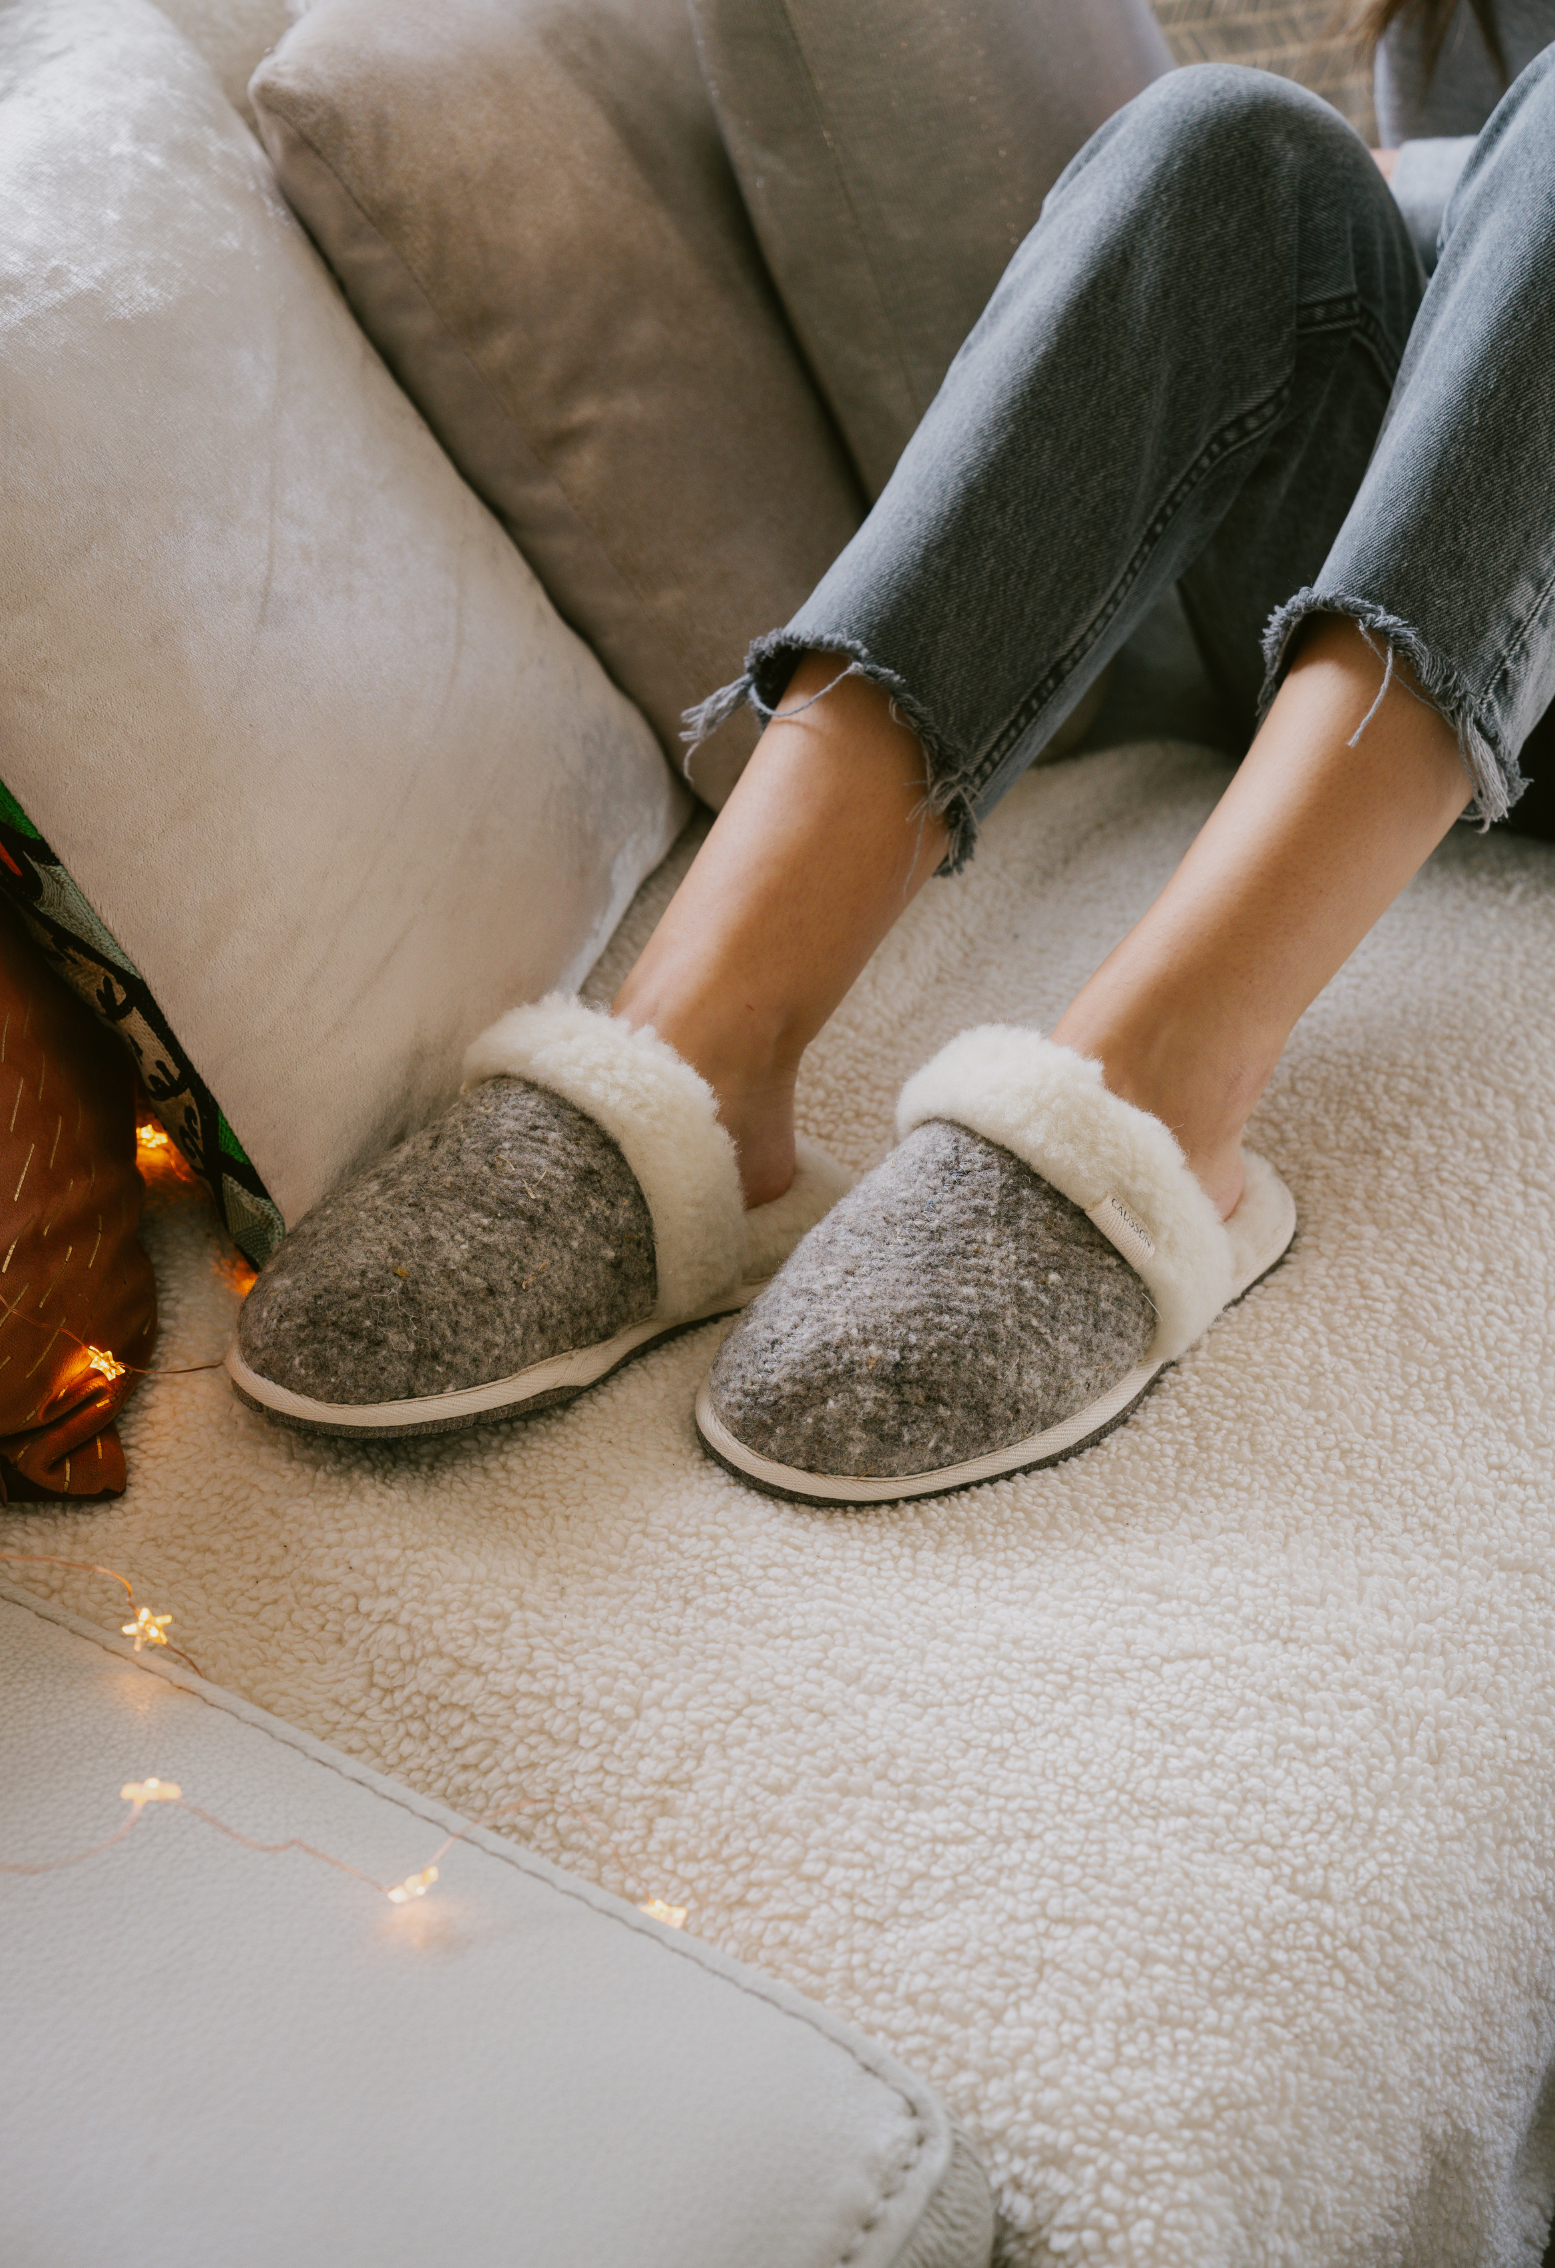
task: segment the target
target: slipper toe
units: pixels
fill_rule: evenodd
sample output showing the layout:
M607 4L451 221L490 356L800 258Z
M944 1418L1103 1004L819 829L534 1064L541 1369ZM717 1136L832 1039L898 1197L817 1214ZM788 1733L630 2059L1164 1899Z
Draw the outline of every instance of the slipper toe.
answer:
M775 1281L747 1310L720 1350L706 1392L715 1427L703 1429L716 1451L719 1429L760 1460L798 1475L875 1479L936 1473L1044 1433L1098 1400L1142 1363L1156 1330L1156 1312L1142 1280L1082 1211L1011 1152L961 1125L934 1119L921 1125L808 1235Z
M444 1116L411 1138L297 1225L257 1280L239 1316L236 1351L251 1378L315 1404L348 1407L420 1401L475 1387L620 1333L652 1314L656 1297L655 1245L648 1204L618 1145L600 1126L559 1095L512 1077L498 1077L465 1093Z
M737 1156L708 1083L657 1035L560 995L510 1011L478 1037L466 1055L466 1090L445 1113L294 1228L249 1295L226 1363L236 1390L252 1405L298 1428L355 1437L432 1433L549 1408L580 1394L668 1335L744 1306L850 1179L815 1143L799 1139L794 1184L782 1197L747 1214L742 1203Z
M899 1502L1039 1468L1074 1454L1121 1425L1164 1369L1288 1251L1297 1224L1292 1196L1268 1162L1245 1150L1242 1200L1223 1222L1166 1124L1108 1090L1100 1064L1022 1027L984 1026L960 1034L906 1083L897 1106L898 1149L817 1227L727 1340L696 1403L703 1445L732 1471L771 1493L829 1505Z

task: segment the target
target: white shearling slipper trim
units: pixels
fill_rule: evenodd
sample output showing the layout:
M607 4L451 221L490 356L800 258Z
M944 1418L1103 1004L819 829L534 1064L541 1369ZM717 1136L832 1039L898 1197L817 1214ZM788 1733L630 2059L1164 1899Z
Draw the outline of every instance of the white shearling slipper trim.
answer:
M817 1143L802 1134L795 1137L796 1173L788 1192L746 1214L747 1243L745 1273L747 1280L764 1281L776 1273L803 1237L853 1185L856 1178Z
M1157 1310L1157 1331L1147 1359L1154 1365L1172 1360L1195 1341L1232 1297L1242 1275L1238 1242L1262 1249L1276 1197L1289 1207L1288 1192L1262 1160L1251 1160L1247 1233L1234 1239L1188 1167L1176 1139L1161 1121L1113 1095L1103 1083L1100 1064L1023 1028L992 1025L964 1031L907 1082L898 1101L898 1137L929 1120L950 1120L1009 1150L1090 1217L1142 1278Z
M1243 1194L1234 1213L1224 1225L1232 1248L1234 1276L1233 1299L1260 1277L1270 1265L1269 1254L1282 1255L1294 1234L1297 1219L1293 1196L1273 1167L1261 1156L1244 1148L1241 1153L1244 1176Z
M658 1321L675 1321L693 1315L743 1280L748 1233L734 1143L716 1117L715 1097L704 1080L649 1028L637 1028L566 996L552 995L538 1003L511 1010L471 1043L463 1064L466 1087L502 1076L516 1076L559 1095L600 1125L619 1146L647 1201L655 1237Z

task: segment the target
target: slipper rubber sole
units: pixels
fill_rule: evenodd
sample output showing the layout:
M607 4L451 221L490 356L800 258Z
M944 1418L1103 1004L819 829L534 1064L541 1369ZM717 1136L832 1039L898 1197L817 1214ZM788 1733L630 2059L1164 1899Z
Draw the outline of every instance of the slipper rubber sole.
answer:
M893 1476L814 1474L764 1458L740 1442L720 1420L713 1405L710 1381L703 1382L696 1404L696 1429L706 1452L735 1477L769 1495L822 1508L847 1509L936 1496L1056 1464L1089 1448L1124 1423L1172 1364L1146 1361L1135 1367L1090 1405L1047 1429L968 1460L918 1474ZM1295 1203L1286 1190L1277 1226L1233 1290L1227 1308L1243 1298L1288 1255L1296 1229Z
M486 1422L534 1415L569 1402L642 1353L704 1323L739 1311L765 1286L763 1281L747 1282L678 1321L649 1319L594 1345L554 1356L510 1376L433 1395L367 1404L331 1404L292 1391L250 1369L234 1341L223 1359L236 1393L249 1406L294 1429L342 1438L396 1439L459 1430Z

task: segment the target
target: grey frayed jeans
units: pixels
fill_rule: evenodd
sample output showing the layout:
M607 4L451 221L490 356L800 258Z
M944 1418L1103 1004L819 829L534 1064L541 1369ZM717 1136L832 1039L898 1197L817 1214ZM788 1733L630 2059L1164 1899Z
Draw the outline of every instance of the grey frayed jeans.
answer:
M1518 753L1555 690L1555 47L1523 73L1486 127L1446 216L1442 256L1429 285L1380 172L1352 130L1321 100L1272 75L1214 65L1159 79L1097 132L1060 178L861 530L789 625L753 646L746 675L689 720L706 730L744 696L770 713L803 651L838 653L891 692L928 751L930 802L951 821L951 868L969 855L979 820L1050 739L1147 611L1175 582L1222 700L1249 732L1274 693L1294 629L1312 611L1341 612L1403 658L1456 729L1483 820L1500 818L1524 787Z

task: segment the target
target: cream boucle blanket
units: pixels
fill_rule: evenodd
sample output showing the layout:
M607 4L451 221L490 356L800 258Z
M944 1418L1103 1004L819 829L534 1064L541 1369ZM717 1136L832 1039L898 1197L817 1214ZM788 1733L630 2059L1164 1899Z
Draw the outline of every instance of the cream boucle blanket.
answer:
M903 1510L821 1514L750 1495L697 1452L690 1407L719 1326L671 1343L566 1412L512 1427L370 1449L273 1431L211 1374L152 1380L130 1412L131 1492L106 1509L5 1515L8 1546L105 1559L129 1572L212 1678L472 1814L539 1792L585 1808L699 1933L858 2021L928 2077L972 2135L997 2185L1011 2260L1185 2268L1536 2263L1555 2152L1543 2075L1555 2044L1555 1526L1548 1301L1555 1082L1555 853L1463 833L1446 846L1303 1025L1252 1131L1296 1193L1303 1222L1290 1260L1181 1362L1123 1431L1067 1466ZM815 1051L802 1098L808 1126L861 1168L883 1149L900 1080L962 1025L998 1017L1047 1024L1164 878L1225 776L1202 752L1165 745L1105 752L1029 776L996 815L967 877L923 894ZM153 1221L169 1366L219 1355L236 1299L206 1213L176 1190ZM521 1829L566 1864L619 1887L616 1868L572 1827ZM3 1570L103 1620L118 1619L104 1586L38 1569ZM591 988L605 995L670 882L651 882Z

